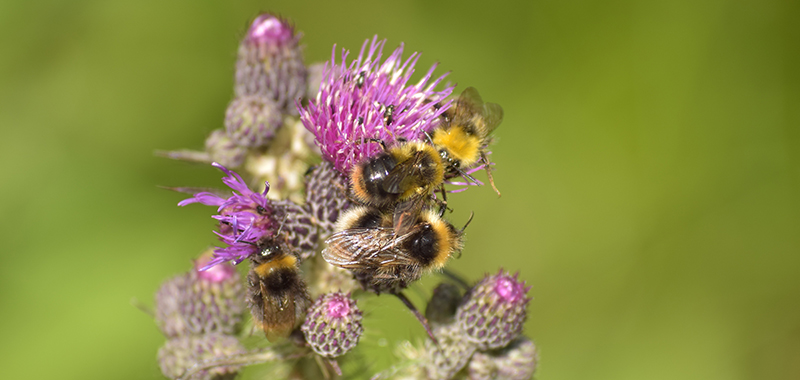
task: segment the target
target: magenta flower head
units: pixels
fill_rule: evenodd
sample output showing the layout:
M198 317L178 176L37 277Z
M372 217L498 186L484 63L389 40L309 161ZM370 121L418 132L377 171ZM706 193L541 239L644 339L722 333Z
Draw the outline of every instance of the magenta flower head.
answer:
M347 294L338 292L321 295L309 309L308 315L301 329L309 346L319 355L329 358L341 356L356 346L363 332L362 321L362 313L357 306L355 301Z
M365 41L357 58L348 64L347 59L349 52L343 49L340 64L336 62L336 45L333 50L331 59L323 70L322 81L315 99L311 99L306 107L298 105L303 125L316 136L316 143L320 148L324 159L330 161L340 173L348 175L352 167L364 159L375 155L381 151L380 145L369 139L380 140L390 146L399 139L416 140L424 138L424 134L433 128L439 115L446 111L450 104L435 105L453 92L453 87L449 86L440 91L433 90L447 74L442 75L429 83L437 65L433 65L419 82L412 85L408 84L420 54L414 53L403 62L402 58L403 48L402 43L384 62L380 62L386 40L378 41L376 36L371 40Z
M469 340L478 345L480 350L503 348L520 335L527 315L527 305L530 300L526 295L530 287L525 287L525 281L518 281L518 274L511 275L500 270L496 275L487 276L472 288L465 301L457 310L456 319Z
M232 196L225 198L210 192L200 192L189 198L178 203L179 207L194 203L218 207L218 215L212 216L220 222L219 231L215 231L221 241L229 246L214 250L214 255L201 270L205 271L222 262L231 261L236 264L257 253L260 249L255 245L264 238L275 236L280 230L291 246L299 251L312 252L317 239L316 227L312 224L311 217L300 207L288 201L271 201L266 196L269 190L269 183L262 193L253 192L238 174L217 163L211 164L223 171L227 176L223 178L223 183L234 190Z

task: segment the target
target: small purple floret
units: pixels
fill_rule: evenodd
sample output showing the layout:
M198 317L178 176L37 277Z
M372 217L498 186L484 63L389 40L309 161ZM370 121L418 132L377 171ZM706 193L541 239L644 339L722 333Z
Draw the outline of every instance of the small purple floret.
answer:
M436 64L431 67L423 78L416 84L407 85L420 54L414 53L403 62L402 58L403 48L402 44L381 64L380 60L386 40L379 41L376 36L371 40L365 41L357 58L348 64L347 59L349 52L343 49L340 64L336 62L337 49L334 45L331 61L326 64L317 96L305 107L297 104L304 126L316 136L316 141L325 159L332 163L339 172L348 175L352 167L364 159L378 154L382 148L370 139L380 140L391 146L397 139L416 140L424 139L424 133L434 128L438 117L449 108L451 102L446 102L437 109L435 103L443 100L452 93L453 87L449 85L439 92L434 90L447 74L442 75L430 83Z
M291 39L294 33L292 27L286 22L278 17L271 14L262 14L254 20L248 32L247 37L249 41L260 43L264 43L281 44Z
M204 255L204 256L195 261L195 270L200 278L208 282L217 283L221 283L236 275L236 269L231 265L224 263L221 265L217 265L206 270L200 270L206 267L212 258L209 256Z
M495 287L495 291L501 299L507 302L516 302L525 296L524 284L515 280L516 279L508 276L502 276L497 279Z
M259 249L252 243L260 241L264 237L271 234L275 234L279 224L273 218L273 208L271 203L266 197L269 187L268 182L262 194L251 191L242 178L236 173L215 162L211 164L223 171L227 176L222 179L227 186L234 190L231 197L225 198L211 192L201 192L178 203L179 207L194 203L218 207L218 214L212 217L220 222L220 232L215 231L221 241L229 246L222 248L214 249L214 257L205 264L200 270L205 271L222 262L231 261L237 264L256 253Z
M350 306L348 300L344 298L341 294L336 294L327 301L327 316L330 318L342 318L349 314L350 310Z

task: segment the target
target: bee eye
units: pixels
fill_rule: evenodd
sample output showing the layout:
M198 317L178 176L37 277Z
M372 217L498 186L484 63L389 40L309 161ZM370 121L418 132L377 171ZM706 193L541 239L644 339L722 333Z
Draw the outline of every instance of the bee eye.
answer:
M265 214L267 210L263 207L259 205L256 207L256 211L260 214Z

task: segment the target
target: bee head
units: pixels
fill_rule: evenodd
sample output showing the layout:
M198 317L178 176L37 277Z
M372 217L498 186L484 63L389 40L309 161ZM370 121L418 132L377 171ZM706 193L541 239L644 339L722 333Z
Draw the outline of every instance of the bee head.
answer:
M259 250L259 256L264 259L269 259L281 252L281 247L276 241L271 239L271 240L267 241L263 243L258 246Z

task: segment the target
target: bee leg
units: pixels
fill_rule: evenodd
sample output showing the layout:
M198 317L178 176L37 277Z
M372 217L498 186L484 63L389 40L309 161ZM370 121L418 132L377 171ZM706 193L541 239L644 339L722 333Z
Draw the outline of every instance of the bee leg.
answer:
M439 216L443 218L445 211L449 209L447 206L447 200L446 191L444 187L444 183L442 183L439 190L441 195L442 195L442 200L438 201L439 205ZM452 209L449 210L452 212Z
M434 344L438 345L438 341L434 335L427 320L419 311L407 297L401 292L392 293L401 300L406 307L410 310L423 326L430 338L434 343Z
M481 152L481 157L485 165L485 170L490 183L493 189L495 190L499 198L501 195L500 191L497 188L493 180L493 177L491 171L491 166L489 161L484 152Z
M380 144L383 150L386 151L388 150L384 141L380 139L370 138L363 138L359 144L372 143L372 142Z

